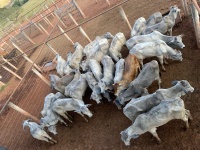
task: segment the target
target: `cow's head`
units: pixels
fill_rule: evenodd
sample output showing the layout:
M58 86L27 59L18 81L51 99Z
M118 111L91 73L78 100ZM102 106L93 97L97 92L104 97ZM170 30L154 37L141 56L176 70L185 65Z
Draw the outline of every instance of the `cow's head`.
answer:
M54 134L55 135L57 135L56 125L53 125L48 127L48 131Z
M116 96L117 96L121 93L127 89L125 88L123 83L122 85L120 81L119 83L117 83L113 84L114 94Z
M182 80L180 81L173 81L172 84L181 88L182 91L184 92L183 95L187 94L194 91L194 89L187 80Z
M92 117L93 115L89 109L87 107L91 106L93 104L87 104L82 106L81 106L80 110L81 112L89 117Z
M185 46L182 41L182 37L185 35L181 34L183 35L176 36L172 39L173 40L168 43L167 44L172 47L175 48L179 48L183 49Z
M174 60L182 61L183 57L182 59L182 55L181 51L174 49L175 53L175 54L170 55L170 57L173 61Z

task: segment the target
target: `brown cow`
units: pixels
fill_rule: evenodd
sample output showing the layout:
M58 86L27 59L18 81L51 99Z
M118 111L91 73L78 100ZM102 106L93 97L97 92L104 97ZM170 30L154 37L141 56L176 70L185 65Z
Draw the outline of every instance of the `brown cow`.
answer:
M114 90L114 94L117 96L124 90L128 88L129 84L135 79L138 74L138 70L140 70L140 65L138 60L136 56L131 54L129 54L125 59L125 67L122 80L119 82L114 84L113 86Z
M43 73L44 71L45 73L53 70L56 69L57 63L57 61L56 56L53 60L48 62L44 63L42 67L40 67Z

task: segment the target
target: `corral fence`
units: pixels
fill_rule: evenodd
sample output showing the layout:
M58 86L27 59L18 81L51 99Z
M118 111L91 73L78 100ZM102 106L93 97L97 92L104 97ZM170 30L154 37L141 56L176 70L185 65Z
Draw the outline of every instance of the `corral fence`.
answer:
M7 113L3 118L0 127L1 132L0 139L1 143L9 148L17 147L18 148L23 145L23 141L27 138L28 135L24 135L22 129L20 128L22 121L28 117L30 117L36 121L38 121L40 117L40 112L43 106L44 98L48 93L52 92L50 88L50 83L48 77L50 73L42 74L40 72L40 65L47 61L54 59L56 54L60 54L65 59L68 52L73 51L73 43L78 42L83 46L94 40L96 36L102 35L109 31L113 34L120 32L124 33L127 39L130 37L130 30L136 19L142 16L148 18L150 14L155 13L155 5L157 10L164 14L168 12L170 6L175 5L184 10L184 14L187 15L186 5L184 0L166 0L168 1L160 0L141 0L138 4L138 0L126 0L122 1L115 0L89 1L94 8L102 8L99 10L103 10L102 4L106 5L107 10L95 16L86 18L91 15L89 12L87 7L84 7L83 1L80 5L75 2L77 1L72 1L57 8L52 16L52 20L47 21L45 27L36 27L32 21L29 26L33 26L42 34L30 33L25 25L21 30L28 35L22 33L10 39L9 41L19 54L15 58L21 61L18 68L20 71L16 73L13 71L16 75L15 75L20 81L15 88L11 95L6 100L0 111L2 116L6 111ZM27 116L23 116L12 109L8 111L9 106L12 108L16 106L16 109ZM6 66L7 62L1 64L2 67ZM20 138L20 141L16 144L16 140ZM13 130L15 131L16 135L12 135ZM25 110L28 112L23 112L20 108ZM114 1L116 5L112 5ZM5 125L8 129L4 129ZM27 64L25 60L29 62ZM7 140L4 140L6 136Z

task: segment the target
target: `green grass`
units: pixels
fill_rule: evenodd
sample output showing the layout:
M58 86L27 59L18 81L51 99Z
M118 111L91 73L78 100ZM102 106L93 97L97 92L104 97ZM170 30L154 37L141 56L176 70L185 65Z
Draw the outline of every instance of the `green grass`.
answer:
M0 92L1 92L7 87L9 83L6 84L0 87Z

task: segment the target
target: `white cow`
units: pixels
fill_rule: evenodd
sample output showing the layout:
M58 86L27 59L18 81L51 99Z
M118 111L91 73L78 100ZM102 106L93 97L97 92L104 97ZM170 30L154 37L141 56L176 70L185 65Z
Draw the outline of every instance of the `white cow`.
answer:
M159 12L155 12L157 13L154 13L148 18L146 22L146 26L151 26L156 24L162 21L162 14Z
M89 63L89 67L92 72L94 75L94 76L98 82L103 78L102 69L100 64L97 60L91 59L90 59Z
M146 21L144 17L139 17L141 18L138 18L135 22L131 32L131 37L139 35L143 34L142 33L146 28Z
M119 82L123 79L123 75L125 66L125 60L124 59L120 59L116 64L115 67L115 71L114 84L115 84Z
M168 36L164 35L157 31L153 31L152 33L144 35L136 36L133 37L128 40L127 39L126 45L129 50L131 50L135 45L139 43L152 42L160 39L161 40L162 40L169 46L176 49L177 48L181 48L182 50L185 46L182 41L182 39L183 35L175 36Z
M192 119L190 112L190 111L185 109L184 102L183 100L179 98L174 98L176 99L167 99L164 101L163 101L158 105L154 107L149 111L145 113L138 116L135 121L130 127L125 130L121 132L121 138L122 140L127 146L130 145L130 140L133 138L137 138L142 134L143 134L148 131L149 132L156 138L159 143L161 142L161 140L158 136L157 131L156 133L157 127L161 126L174 119L179 119L183 120L186 124L186 128L189 128L188 119Z
M119 61L120 58L122 57L121 52L122 46L125 45L126 41L126 39L123 33L120 32L116 34L111 43L109 50L109 56L113 58L116 62Z
M25 120L23 123L23 128L24 130L27 125L30 129L30 132L33 137L39 140L45 141L50 143L53 144L57 143L57 141L52 138L45 132L41 126L34 122L30 122L30 120Z
M164 61L167 65L168 64L164 58L175 60L183 61L182 60L182 54L181 52L171 48L165 42L161 40L158 40L154 42L148 42L136 44L130 51L130 55L131 54L135 55L138 59L138 60L143 67L143 59L150 57L154 57L156 56L159 60L163 70L166 71L165 67L164 67L163 63Z
M72 122L68 117L66 114L67 114L67 111L73 111L79 114L83 117L86 122L87 122L89 121L85 118L84 114L88 116L88 117L92 117L93 115L87 107L88 107L92 104L87 104L85 105L83 101L75 99L69 98L65 98L67 99L59 99L52 104L52 109L57 113L64 117L66 119L70 121L71 122Z
M173 98L178 98L184 95L194 91L194 88L190 85L188 81L184 80L180 80L182 81L173 81L174 86L170 88L166 89L160 89L153 93L148 95L137 98L136 99L134 98L128 103L126 105L123 109L123 112L125 115L127 117L133 122L138 115L144 112L146 112L157 105L162 101L166 99Z

